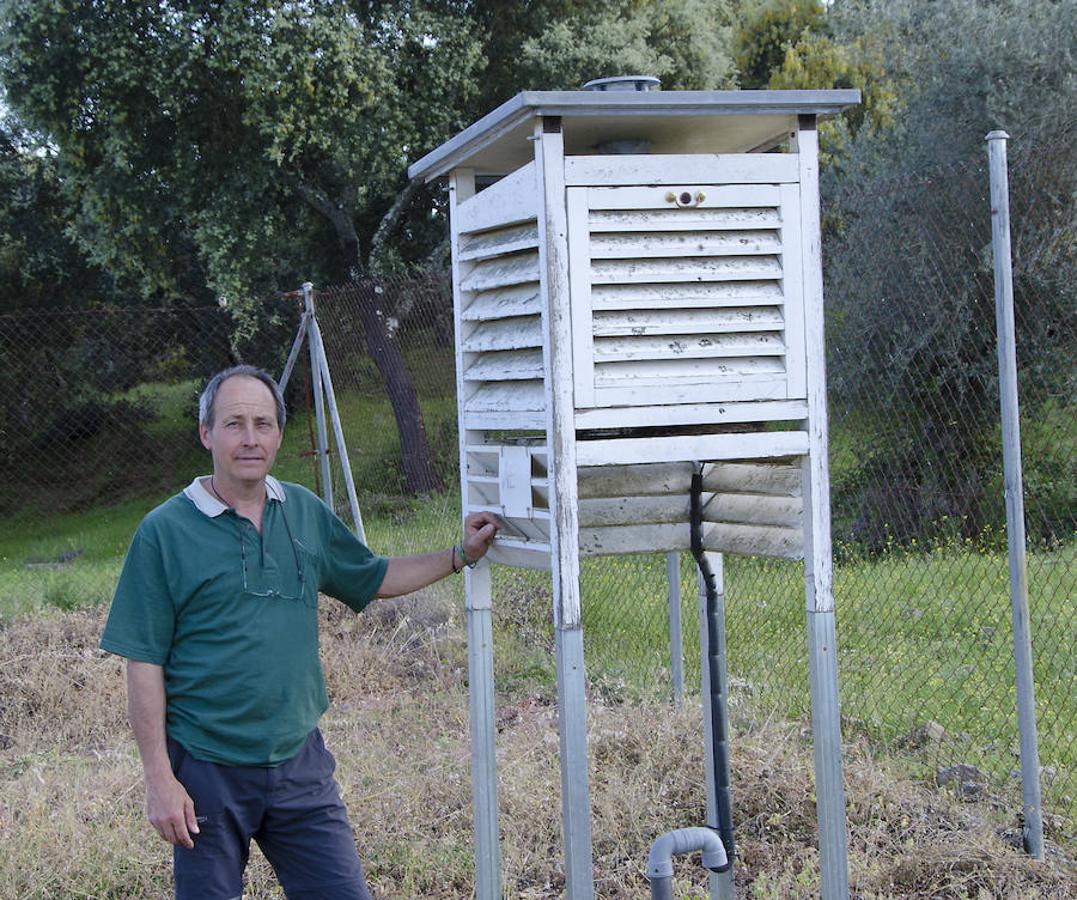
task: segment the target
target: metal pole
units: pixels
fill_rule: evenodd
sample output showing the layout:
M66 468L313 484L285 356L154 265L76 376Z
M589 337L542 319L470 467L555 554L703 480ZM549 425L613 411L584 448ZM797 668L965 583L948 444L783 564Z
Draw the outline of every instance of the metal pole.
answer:
M1008 554L1018 717L1020 737L1025 849L1035 860L1044 858L1042 809L1026 565L1026 547L1020 438L1009 211L1006 131L993 131L986 136L989 158L1000 403L1004 469L1004 487L1007 522Z
M297 360L305 337L307 333L310 314L304 311L281 377L278 382L278 387L282 394L286 389L295 364Z
M716 726L728 735L728 707L724 692L720 704L720 714L725 720L725 724L713 722L710 670L707 660L708 654L708 617L706 585L701 572L697 575L699 598L699 618L701 686L705 756L705 774L708 826L717 830L719 821L718 797L713 768L709 761ZM719 643L718 649L720 678L723 685L728 685L726 658L725 623L724 560L722 553L707 553L718 596L717 608ZM733 900L735 893L734 871L732 867L724 873L709 873L710 900Z
M828 454L821 223L818 177L818 133L815 115L800 115L794 135L800 176L801 230L803 241L802 263L804 276L807 416L802 424L808 436L808 455L801 459L803 506L805 599L807 623L821 881L822 900L843 900L849 896L847 838L846 833L836 644Z
M365 543L365 534L345 441L342 424L333 388L329 367L319 326L315 316L311 317L311 344L317 346L323 380L340 461L357 537Z
M331 475L328 454L328 440L322 384L322 369L318 355L319 351L312 336L312 328L314 321L313 283L305 282L302 286L305 311L308 315L308 349L311 366L311 386L314 398L316 425L316 454L321 475L323 500L332 510L333 504Z
M676 552L669 552L667 556L667 569L670 647L670 658L673 702L679 707L683 704L684 684L684 672L680 580L680 555Z
M840 714L838 687L835 611L831 608L827 610L807 610L807 619L814 762L815 766L817 814L822 877L821 896L825 900L844 900L849 896Z
M491 576L489 563L485 559L474 569L465 570L471 751L471 765L476 873L476 895L479 900L500 900L501 894L496 761Z

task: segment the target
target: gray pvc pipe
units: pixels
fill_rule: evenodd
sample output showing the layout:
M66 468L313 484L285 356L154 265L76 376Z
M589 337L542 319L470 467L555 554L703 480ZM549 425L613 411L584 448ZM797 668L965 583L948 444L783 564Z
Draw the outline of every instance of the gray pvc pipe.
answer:
M673 900L673 856L701 850L703 866L713 871L725 868L728 862L726 852L721 840L713 829L701 827L688 827L665 833L654 841L648 856L648 876L651 886L651 900Z

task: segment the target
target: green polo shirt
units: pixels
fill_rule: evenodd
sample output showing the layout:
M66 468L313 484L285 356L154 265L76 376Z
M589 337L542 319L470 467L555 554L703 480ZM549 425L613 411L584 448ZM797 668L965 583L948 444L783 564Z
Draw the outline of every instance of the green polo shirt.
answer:
M262 532L207 493L197 478L187 489L151 511L138 527L124 563L100 646L120 656L164 667L167 733L198 759L233 765L278 765L294 756L329 704L318 652L317 594L324 591L359 612L376 596L389 562L367 549L328 507L307 488L268 477Z

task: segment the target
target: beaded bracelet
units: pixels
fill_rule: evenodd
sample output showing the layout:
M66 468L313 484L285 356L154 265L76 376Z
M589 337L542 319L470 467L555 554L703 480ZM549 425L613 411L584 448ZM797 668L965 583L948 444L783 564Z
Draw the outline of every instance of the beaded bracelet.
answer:
M453 568L454 572L462 571L462 568L457 570L455 566L456 558L457 553L465 566L469 568L474 568L480 559L472 559L467 556L462 542L455 545L453 549Z

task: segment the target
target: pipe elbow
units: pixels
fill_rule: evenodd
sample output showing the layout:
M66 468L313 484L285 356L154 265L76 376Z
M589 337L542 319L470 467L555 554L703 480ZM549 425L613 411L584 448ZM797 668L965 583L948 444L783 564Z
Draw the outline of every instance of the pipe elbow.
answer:
M689 827L668 832L658 837L652 845L648 858L648 877L652 879L672 877L673 871L672 857L676 855L681 855L701 850L703 855L702 860L704 867L712 871L720 871L727 867L728 861L724 845L716 832L710 828L698 827Z

